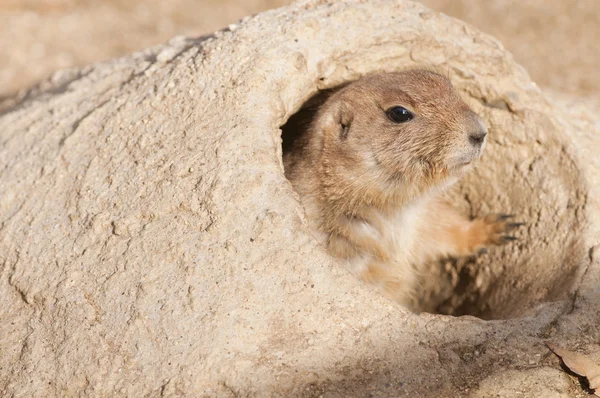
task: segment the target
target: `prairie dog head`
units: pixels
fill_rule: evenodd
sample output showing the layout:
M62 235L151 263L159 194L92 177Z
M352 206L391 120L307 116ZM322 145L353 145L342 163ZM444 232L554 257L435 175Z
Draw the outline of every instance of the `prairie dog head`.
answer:
M426 70L410 70L401 72L370 75L344 87L329 98L318 113L311 129L311 151L325 186L337 186L338 195L357 193L376 195L380 198L401 195L404 200L412 198L433 187L453 182L481 155L485 145L486 129L482 121L460 97L446 77Z

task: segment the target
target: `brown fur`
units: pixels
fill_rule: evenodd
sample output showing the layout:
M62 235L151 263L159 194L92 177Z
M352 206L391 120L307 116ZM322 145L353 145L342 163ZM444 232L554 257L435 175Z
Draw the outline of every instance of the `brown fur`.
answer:
M403 72L371 75L344 87L332 95L320 108L314 120L297 145L284 159L287 176L301 196L309 218L333 256L345 260L351 270L362 279L381 288L388 296L404 304L412 302L419 266L425 262L445 256L469 255L489 244L501 243L506 230L515 225L498 216L469 220L444 203L440 196L444 189L460 177L481 154L484 144L478 145L469 142L469 134L485 134L485 129L479 117L464 103L447 78L426 70L412 70ZM406 123L393 123L385 113L393 106L403 106L416 116Z

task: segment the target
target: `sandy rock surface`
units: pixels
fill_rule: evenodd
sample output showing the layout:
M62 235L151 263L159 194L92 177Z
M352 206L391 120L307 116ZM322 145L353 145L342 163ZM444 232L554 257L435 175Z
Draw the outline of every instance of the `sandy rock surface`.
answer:
M210 37L173 39L169 43L121 59L56 74L32 90L0 117L0 394L8 396L262 396L466 396L519 396L524 390L540 396L578 396L582 387L563 373L542 342L548 338L589 355L599 352L600 280L598 161L592 148L600 148L598 116L583 103L571 115L549 102L497 41L455 20L408 1L307 1L250 18ZM516 244L496 249L474 263L440 273L433 294L453 290L445 300L447 311L481 316L497 320L408 313L362 285L324 253L311 236L299 201L282 173L280 126L321 88L329 88L374 70L392 70L426 64L447 71L456 86L483 115L491 129L489 146L480 167L455 191L457 205L468 212L511 211L529 223Z

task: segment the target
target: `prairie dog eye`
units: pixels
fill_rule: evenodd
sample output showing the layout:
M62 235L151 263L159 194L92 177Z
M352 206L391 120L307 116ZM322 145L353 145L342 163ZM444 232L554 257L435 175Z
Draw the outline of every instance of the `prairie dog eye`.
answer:
M414 115L409 111L403 107L399 106L395 106L390 108L386 111L386 114L391 121L395 123L402 123L407 122L413 119Z

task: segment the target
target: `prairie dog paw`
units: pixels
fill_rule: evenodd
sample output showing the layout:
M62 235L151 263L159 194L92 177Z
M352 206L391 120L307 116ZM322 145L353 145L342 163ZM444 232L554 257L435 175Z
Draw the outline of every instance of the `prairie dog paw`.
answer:
M478 218L472 221L471 228L471 252L484 251L486 246L491 245L499 245L516 240L517 238L509 234L513 230L524 225L524 223L512 221L514 215L500 214L491 214L482 218Z

